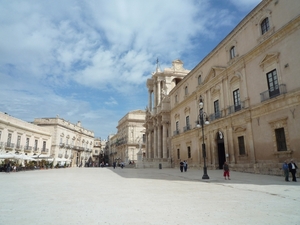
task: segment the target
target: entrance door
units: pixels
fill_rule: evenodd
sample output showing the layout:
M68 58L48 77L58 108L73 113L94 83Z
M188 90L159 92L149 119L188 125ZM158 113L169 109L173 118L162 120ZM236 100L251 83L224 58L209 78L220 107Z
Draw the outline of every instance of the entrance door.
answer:
M219 165L219 169L223 169L223 165L226 160L225 154L225 150L224 143L223 141L219 143L218 144L218 155Z

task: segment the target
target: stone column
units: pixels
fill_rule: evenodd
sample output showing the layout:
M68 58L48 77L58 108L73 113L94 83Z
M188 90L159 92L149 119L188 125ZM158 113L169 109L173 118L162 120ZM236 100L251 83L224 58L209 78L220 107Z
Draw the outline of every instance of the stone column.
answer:
M154 154L154 158L157 158L157 126L155 123L154 128L154 144L153 148Z
M151 95L152 91L150 90L148 90L148 106L150 113L152 110L152 100Z
M161 149L161 143L162 139L161 132L161 122L159 121L157 126L158 134L157 141L158 141L157 145L158 153L158 158L162 158Z
M163 124L163 133L162 138L163 150L163 154L162 158L166 159L167 157L167 124L165 121Z
M161 86L160 83L161 85L160 81L157 81L157 105L160 103L161 99Z
M148 135L148 144L147 142L148 146L148 150L147 157L148 159L151 158L151 140L152 142L151 135L151 130L149 130Z

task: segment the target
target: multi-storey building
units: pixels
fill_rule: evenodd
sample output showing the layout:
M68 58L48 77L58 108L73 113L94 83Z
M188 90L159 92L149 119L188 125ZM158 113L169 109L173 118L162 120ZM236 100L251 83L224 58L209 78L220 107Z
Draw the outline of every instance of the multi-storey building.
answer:
M54 158L54 164L61 163L65 163L71 166L83 166L90 165L93 161L91 156L92 150L94 146L94 134L93 132L82 127L80 120L77 124L73 124L61 118L58 117L54 118L36 118L33 123L41 127L45 127L52 135L51 151L50 153Z
M118 131L116 135L116 140L114 144L116 154L114 154L114 158L120 162L124 162L127 164L131 162L135 162L137 159L137 154L140 149L144 149L144 131L145 115L145 111L141 110L136 110L128 113L120 120L119 120L117 128Z
M162 73L157 70L147 82L149 93L149 105L146 118L147 152L148 167L154 166L158 163L164 163L163 166L168 166L167 159L171 162L173 167L179 166L180 160L186 160L191 167L201 167L205 164L201 144L206 143L205 157L209 168L222 168L224 161L228 161L232 169L236 170L268 174L281 174L281 162L292 158L300 160L300 129L300 106L300 69L299 64L300 58L298 54L300 47L300 2L291 0L282 1L278 0L264 0L256 7L191 71L185 71L181 66L182 76L176 76L176 66L174 62L172 68L174 76L170 76L169 81L172 85L167 86L165 81L166 72ZM204 117L210 121L209 125L203 126L204 136L199 125L200 108L199 104L200 98L204 105ZM152 99L154 103L152 108Z
M179 83L169 93L171 108L171 128L173 132L171 142L173 166L178 166L180 160L187 160L190 166L199 167L203 165L201 146L204 141L206 145L206 153L208 168L222 168L224 161L228 161L232 169L242 171L269 174L281 174L281 165L284 160L292 159L300 160L300 112L300 56L300 1L288 0L264 0L256 7ZM204 126L204 137L201 129L196 126L199 120L199 105L200 95L203 101L205 114L210 123Z
M113 134L109 135L107 140L106 143L105 147L105 151L109 156L109 164L112 165L114 161L115 162L116 162L118 158L117 155L116 144L117 140L117 136L116 134Z
M147 80L147 85L149 97L148 102L148 106L146 112L146 119L145 123L146 133L146 147L145 156L143 159L144 167L158 167L159 163L163 165L163 167L171 167L171 150L170 139L172 136L170 128L170 124L171 120L170 115L170 100L169 93L188 73L190 71L183 68L183 62L180 60L173 60L171 68L166 68L161 72L158 66L156 70L153 74L151 78Z
M20 155L37 156L41 155L45 157L49 157L52 140L52 136L51 132L47 129L19 119L13 117L5 113L0 112L0 152L10 153L14 154L16 153Z

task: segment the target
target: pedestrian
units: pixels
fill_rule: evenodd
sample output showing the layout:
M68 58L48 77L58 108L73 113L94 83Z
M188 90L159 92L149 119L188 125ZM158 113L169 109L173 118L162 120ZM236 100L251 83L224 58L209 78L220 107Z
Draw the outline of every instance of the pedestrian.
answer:
M225 181L226 179L226 175L228 178L229 181L230 179L229 170L229 166L225 160L223 167L224 175Z
M181 161L180 162L180 171L183 172L184 163Z
M187 172L187 169L188 165L187 161L184 160L184 171Z
M286 160L285 160L282 166L283 172L284 172L285 180L286 181L288 182L289 180L289 166Z
M292 176L292 181L296 182L297 181L296 178L296 169L298 168L296 164L296 162L295 164L292 158L289 164L288 163L289 167L289 171L291 172Z

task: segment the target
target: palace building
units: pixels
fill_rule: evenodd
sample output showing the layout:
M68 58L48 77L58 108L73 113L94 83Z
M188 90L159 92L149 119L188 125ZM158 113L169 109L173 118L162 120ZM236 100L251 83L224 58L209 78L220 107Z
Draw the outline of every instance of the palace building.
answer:
M147 82L149 93L149 100L145 123L146 131L146 159L148 167L158 167L158 163L166 167L178 167L181 160L186 160L190 167L203 167L203 161L202 143L206 144L206 161L209 169L221 169L226 160L229 164L232 170L268 174L281 174L281 165L283 161L291 159L300 160L300 63L300 2L292 0L263 0L194 68L190 71L183 69L181 60L173 60L173 67L162 72L157 70ZM199 126L200 114L199 102L201 97L203 104L203 117L209 121L208 125Z

